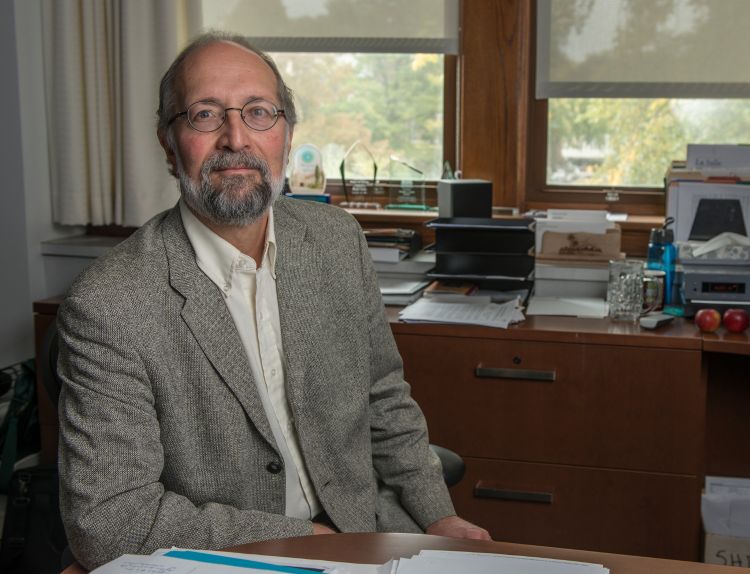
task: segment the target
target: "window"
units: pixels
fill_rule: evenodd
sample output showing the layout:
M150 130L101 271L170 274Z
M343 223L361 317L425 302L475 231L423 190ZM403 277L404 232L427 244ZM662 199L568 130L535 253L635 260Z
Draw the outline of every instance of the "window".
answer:
M536 99L530 102L530 152L527 165L529 176L527 198L533 202L603 202L606 192L616 188L625 203L653 206L645 211L657 212L663 206L662 185L664 173L672 160L684 159L687 143L748 143L750 131L750 73L741 60L750 52L750 41L742 26L750 14L750 4L741 0L667 0L657 3L639 0L611 0L596 2L577 0L538 0L536 4Z
M374 156L377 164L379 177L396 179L396 158L415 166L430 180L440 177L443 161L443 126L444 56L439 54L286 53L272 53L286 81L294 91L299 117L294 137L294 144L311 143L320 149L324 160L324 171L328 179L339 177L339 164L350 146L357 141L366 146Z
M295 131L293 146L311 142L322 151L326 179L339 180L339 166L348 149L358 141L374 155L379 179L398 178L396 171L406 163L431 180L440 177L445 159L455 166L455 69L458 46L458 0L414 0L395 3L391 0L286 0L272 3L253 3L234 0L203 0L202 21L205 28L218 28L245 35L258 46L271 54L295 94L299 118Z
M745 143L750 141L750 100L666 99L571 99L555 98L549 100L547 142L546 185L566 186L631 187L660 188L666 169L672 160L684 159L687 143Z

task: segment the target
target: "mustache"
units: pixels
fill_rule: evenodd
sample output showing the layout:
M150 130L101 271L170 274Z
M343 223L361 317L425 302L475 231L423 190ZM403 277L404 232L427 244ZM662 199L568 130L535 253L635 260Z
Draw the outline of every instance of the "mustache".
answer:
M239 152L219 152L209 157L204 163L201 169L201 175L205 177L212 172L217 170L234 168L255 169L259 171L263 177L270 177L270 169L266 161L259 157L241 151Z

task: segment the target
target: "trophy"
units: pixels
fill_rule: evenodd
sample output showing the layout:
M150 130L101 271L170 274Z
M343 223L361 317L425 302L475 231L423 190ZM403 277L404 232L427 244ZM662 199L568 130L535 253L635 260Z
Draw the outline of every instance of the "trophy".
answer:
M391 155L389 165L389 178L395 181L391 189L390 203L388 207L394 208L417 209L427 209L425 202L425 179L424 172L394 155Z
M347 204L366 204L372 202L378 191L377 180L377 174L378 168L372 153L364 144L358 140L349 147L340 164L340 171L342 186ZM381 189L380 195L384 195Z

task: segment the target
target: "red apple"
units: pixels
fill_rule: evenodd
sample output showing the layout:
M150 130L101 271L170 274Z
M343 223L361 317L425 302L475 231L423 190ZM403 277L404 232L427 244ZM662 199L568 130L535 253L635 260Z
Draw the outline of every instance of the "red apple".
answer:
M700 309L696 314L694 321L701 331L710 333L716 331L721 324L721 315L716 309L710 308Z
M730 308L725 311L723 315L723 324L728 331L734 333L741 333L747 329L750 323L750 319L747 312L743 309L739 308Z

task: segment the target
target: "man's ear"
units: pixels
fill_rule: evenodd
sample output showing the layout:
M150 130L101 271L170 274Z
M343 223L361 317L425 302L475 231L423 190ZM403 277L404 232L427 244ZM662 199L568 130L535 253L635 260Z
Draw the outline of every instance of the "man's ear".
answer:
M165 153L170 175L177 177L177 163L176 154L168 138L165 130L160 129L156 131L159 142Z

